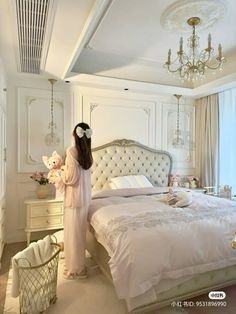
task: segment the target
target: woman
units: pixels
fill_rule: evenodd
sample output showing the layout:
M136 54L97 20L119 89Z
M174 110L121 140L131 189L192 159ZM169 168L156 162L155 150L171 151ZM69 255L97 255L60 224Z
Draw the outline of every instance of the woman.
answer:
M87 274L85 266L85 247L88 209L91 198L91 178L90 169L93 162L91 150L91 141L92 129L85 123L79 123L74 128L73 133L75 144L67 149L65 165L61 170L60 176L56 183L56 187L61 191L64 190L64 241L65 263L66 270L64 274L67 279L87 278Z

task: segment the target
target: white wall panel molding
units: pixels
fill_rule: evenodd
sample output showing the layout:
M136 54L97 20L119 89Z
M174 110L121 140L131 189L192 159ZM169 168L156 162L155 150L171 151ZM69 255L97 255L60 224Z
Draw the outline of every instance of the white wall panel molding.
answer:
M76 88L72 88L72 107L71 116L72 130L76 124L82 121L83 113L83 106L82 108L83 100L83 96L81 92L77 89Z
M19 88L18 91L18 172L45 171L46 169L42 162L42 155L50 155L56 149L60 154L64 155L65 137L65 100L63 94L58 92L54 92L54 120L57 126L56 130L55 130L60 139L60 144L48 146L45 141L46 134L50 133L49 124L51 120L50 105L50 91L35 89Z
M93 129L93 146L97 146L118 138L126 138L135 140L151 147L155 147L155 102L149 102L141 100L127 99L124 98L95 96L83 95L83 120L87 122Z
M17 223L16 228L18 230L23 230L24 232L26 221L26 215L24 203L24 199L26 198L30 198L35 197L35 188L36 188L34 183L23 181L18 181L16 184L17 197L18 201L18 205L15 215Z

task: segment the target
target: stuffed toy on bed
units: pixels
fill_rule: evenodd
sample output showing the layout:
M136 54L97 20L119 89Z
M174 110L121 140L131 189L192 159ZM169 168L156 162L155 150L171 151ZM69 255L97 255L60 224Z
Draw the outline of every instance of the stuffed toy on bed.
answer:
M61 169L63 161L61 156L55 151L54 151L50 157L46 156L42 156L42 159L45 165L49 170L48 176L47 177L49 181L49 183L55 183L56 180L60 174Z
M164 199L161 200L168 202L166 203L171 206L176 208L179 207L184 207L190 205L192 201L192 196L191 192L181 191L174 191L171 189L168 190L170 191L166 194Z

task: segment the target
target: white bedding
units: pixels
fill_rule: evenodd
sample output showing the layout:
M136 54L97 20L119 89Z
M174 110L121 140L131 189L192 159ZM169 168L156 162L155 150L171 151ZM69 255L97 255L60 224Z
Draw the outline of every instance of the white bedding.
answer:
M186 208L173 208L161 201L162 193L169 188L161 188L126 189L120 190L113 190L97 193L93 197L90 209L90 222L95 231L97 239L106 249L110 257L109 265L118 297L127 299L139 296L158 284L160 287L159 292L169 289L171 285L161 285L161 283L204 272L236 264L236 251L231 249L231 238L236 229L236 202L192 192L192 203Z

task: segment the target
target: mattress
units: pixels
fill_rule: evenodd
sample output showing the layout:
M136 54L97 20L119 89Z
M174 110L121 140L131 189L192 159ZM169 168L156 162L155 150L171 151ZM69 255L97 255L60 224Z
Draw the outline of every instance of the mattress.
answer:
M93 198L90 209L90 222L95 232L97 239L105 248L109 255L109 266L118 297L126 299L129 310L138 304L132 300L138 299L141 306L142 299L149 303L154 302L156 295L174 288L183 283L188 281L197 274L203 274L207 272L225 268L236 264L236 252L230 248L232 236L236 229L236 203L231 201L192 192L193 202L186 208L173 208L162 201L163 193L167 192L169 188L126 189L98 192Z

